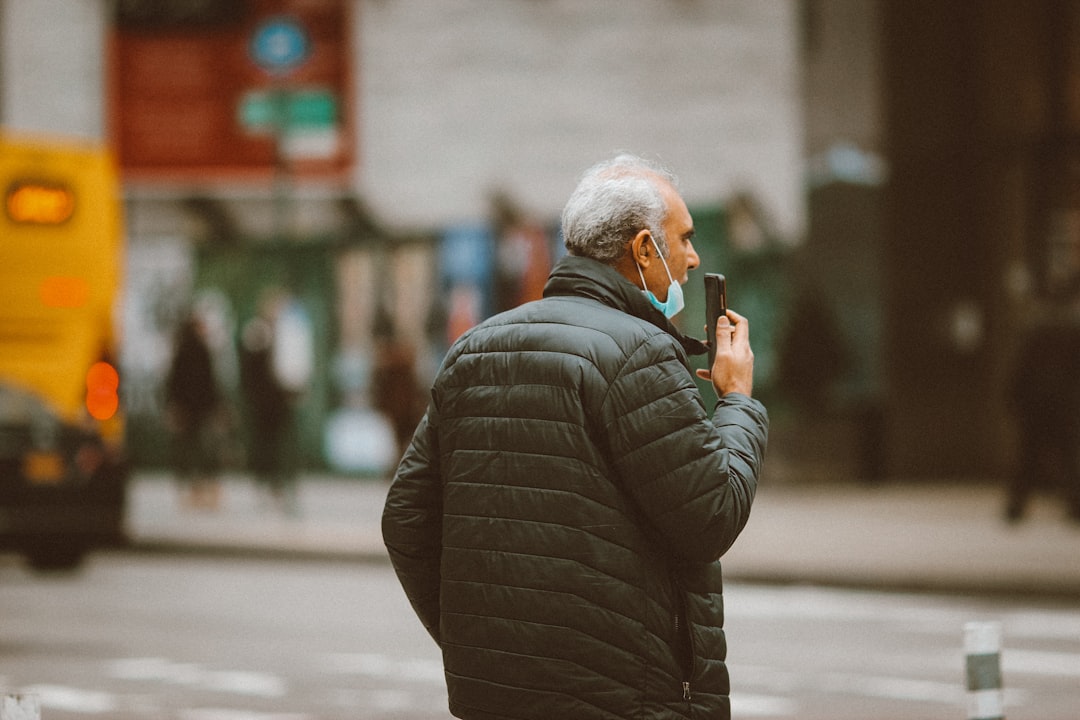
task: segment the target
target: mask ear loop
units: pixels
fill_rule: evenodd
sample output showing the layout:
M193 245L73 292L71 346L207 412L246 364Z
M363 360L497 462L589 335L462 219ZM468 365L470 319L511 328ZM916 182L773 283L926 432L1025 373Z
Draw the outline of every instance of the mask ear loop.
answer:
M674 281L663 254L656 243L655 239L650 234L650 238L657 250L657 255L659 256L664 267L669 280L669 285L675 282ZM648 288L640 265L635 262L636 267L638 269L644 291L651 292ZM647 257L647 246L643 250L643 255Z
M673 284L675 282L670 272L669 266L667 265L666 260L663 254L660 250L654 239L653 241L655 246L657 247L657 255L659 256L664 267L669 280L669 284ZM640 271L640 265L639 267L639 273Z
M636 268L637 267L642 284L643 290L647 292L651 292L648 288L643 273L639 264L635 263Z

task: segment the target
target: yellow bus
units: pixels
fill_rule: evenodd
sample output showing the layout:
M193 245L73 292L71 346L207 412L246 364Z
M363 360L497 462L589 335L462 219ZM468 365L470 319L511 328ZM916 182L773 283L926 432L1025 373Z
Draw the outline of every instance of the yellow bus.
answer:
M0 317L0 549L19 552L37 569L75 568L89 550L123 541L127 474L119 391L117 319L123 260L123 226L117 173L110 151L99 145L74 141L13 135L0 129Z

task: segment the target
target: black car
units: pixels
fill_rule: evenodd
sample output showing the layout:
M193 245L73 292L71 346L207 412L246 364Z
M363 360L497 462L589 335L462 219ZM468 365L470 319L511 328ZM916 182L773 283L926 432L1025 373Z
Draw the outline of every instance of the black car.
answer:
M126 464L116 457L91 424L83 427L64 422L37 397L29 392L0 383L0 549L22 554L33 568L43 570L65 570L78 568L89 551L97 548L121 545L125 542L124 524L127 475Z

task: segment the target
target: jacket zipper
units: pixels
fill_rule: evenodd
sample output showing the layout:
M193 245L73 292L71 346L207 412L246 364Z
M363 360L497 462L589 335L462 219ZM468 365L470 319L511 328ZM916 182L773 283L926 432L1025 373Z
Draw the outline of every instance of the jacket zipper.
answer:
M681 683L684 702L690 702L692 698L690 680L693 674L695 659L692 636L689 625L685 616L685 598L682 588L672 573L671 577L676 596L676 608L674 622L677 641L681 644L676 650L678 664L686 676Z

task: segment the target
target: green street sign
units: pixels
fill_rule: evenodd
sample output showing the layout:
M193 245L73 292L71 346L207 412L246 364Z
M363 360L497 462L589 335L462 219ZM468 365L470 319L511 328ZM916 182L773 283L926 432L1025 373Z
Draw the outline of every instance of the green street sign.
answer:
M288 132L330 128L336 125L338 118L337 99L331 91L318 89L277 90L249 90L240 99L237 114L240 125L247 131L253 133L270 133L278 129Z

